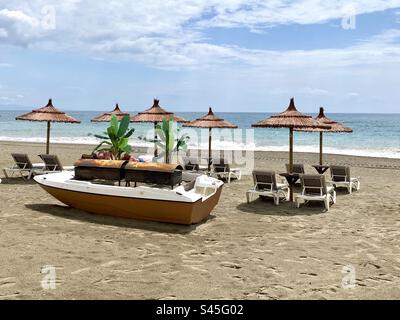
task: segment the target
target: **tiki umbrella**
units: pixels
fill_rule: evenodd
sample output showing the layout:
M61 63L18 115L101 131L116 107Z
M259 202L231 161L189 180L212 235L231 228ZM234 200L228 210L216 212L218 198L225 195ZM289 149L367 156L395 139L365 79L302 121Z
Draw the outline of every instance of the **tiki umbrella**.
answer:
M252 125L252 127L271 128L289 128L289 170L292 174L293 166L293 143L294 129L299 128L330 128L330 126L318 122L311 117L300 112L295 108L294 98L291 98L290 103L287 109L283 112L256 123ZM290 200L293 201L293 188L290 188Z
M149 108L142 112L140 112L136 115L131 117L130 122L139 122L154 123L155 138L153 139L157 140L156 127L157 123L162 122L164 117L168 119L172 116L174 121L178 122L183 123L188 121L181 117L175 115L171 112L167 111L160 106L158 99L154 99L153 106ZM158 155L157 148L155 144L154 155L156 158Z
M107 112L92 119L91 122L110 122L112 117L112 115L115 115L117 117L118 121L121 121L124 116L129 116L129 113L122 112L119 107L118 103L117 102L116 106L113 111L109 112Z
M296 129L296 131L311 132L319 132L320 134L320 165L323 165L323 134L324 132L331 133L351 133L354 131L350 128L346 127L342 124L333 120L330 119L325 115L323 106L322 108L321 106L319 114L315 119L320 123L325 124L330 126L332 127L328 129L326 128L306 128Z
M208 171L210 171L211 151L212 140L211 136L211 132L212 128L237 128L237 126L223 119L218 117L213 113L212 108L209 108L209 113L202 117L187 123L183 124L183 126L187 127L208 128L209 130L209 148L208 167Z
M34 121L47 122L47 129L46 150L46 154L49 154L50 134L51 122L77 123L80 123L80 121L70 116L65 113L60 111L52 105L52 99L50 99L47 105L38 109L34 110L31 112L24 114L15 118L17 120Z

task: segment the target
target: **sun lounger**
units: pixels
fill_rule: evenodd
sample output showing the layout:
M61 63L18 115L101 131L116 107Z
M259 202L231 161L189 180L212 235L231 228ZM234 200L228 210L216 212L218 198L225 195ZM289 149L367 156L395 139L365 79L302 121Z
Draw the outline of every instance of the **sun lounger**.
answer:
M350 172L350 167L342 166L331 166L330 169L332 182L335 187L338 188L342 187L347 188L349 193L350 193L351 195L354 188L357 192L360 188L360 181L358 177L357 178L351 177Z
M302 174L300 178L302 189L301 194L296 196L295 200L297 209L302 201L306 202L311 201L323 201L325 205L326 210L329 211L331 203L336 203L336 192L333 186L328 185L325 179L325 175L306 175Z
M229 164L224 162L224 159L219 159L217 160L213 160L212 163L212 167L211 176L218 177L218 179L226 179L229 184L231 180L231 178L235 178L239 180L241 179L241 169L239 168L230 168Z
M10 154L13 158L15 163L12 167L6 168L3 169L4 174L7 179L14 175L14 173L17 173L21 175L21 176L24 180L28 180L32 178L34 174L38 174L43 173L44 164L32 164L27 154L15 153ZM23 174L27 174L27 176L25 175Z
M255 195L269 197L273 197L275 205L279 205L280 198L283 198L288 201L289 199L289 186L286 184L276 183L276 177L275 172L271 171L258 171L254 170L253 173L253 177L254 187L246 192L247 204L252 200L252 196Z
M196 157L191 157L183 156L182 158L184 165L183 165L185 170L192 171L205 171L208 169L207 165L201 165Z
M42 154L38 156L43 160L43 161L45 165L44 170L44 172L48 173L51 172L56 172L66 170L74 170L74 166L63 166L59 160L57 155L52 155Z
M185 170L192 171L198 171L199 169L199 165L196 158L192 157L183 156L182 158L183 162L183 166Z

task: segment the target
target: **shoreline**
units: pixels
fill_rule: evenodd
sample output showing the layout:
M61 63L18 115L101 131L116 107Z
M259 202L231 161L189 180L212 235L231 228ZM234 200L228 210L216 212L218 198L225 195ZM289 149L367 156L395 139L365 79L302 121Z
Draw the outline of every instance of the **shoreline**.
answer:
M325 162L328 163L333 158L342 160L339 164L335 159L335 164L352 165L352 163L345 160L354 159L356 163L359 159L366 167L381 168L387 168L400 169L400 158L370 156L332 153L324 153ZM248 152L250 153L254 153L255 160L281 160L286 161L288 156L288 151L246 150L232 150L228 149L224 150L220 150L214 149L218 151L233 152L241 151L244 153ZM35 142L0 140L0 146L5 146L13 148L20 146L22 147L27 146L44 146L44 143L40 142ZM304 163L317 164L319 153L309 152L304 152L294 151L295 158L304 159ZM55 142L49 145L58 147L75 149L78 148L90 148L91 151L96 146L95 144L71 143L65 143ZM146 153L148 148L143 146L134 146L134 154L141 154ZM207 150L205 149L187 149L192 150ZM376 164L371 166L371 163L375 163Z

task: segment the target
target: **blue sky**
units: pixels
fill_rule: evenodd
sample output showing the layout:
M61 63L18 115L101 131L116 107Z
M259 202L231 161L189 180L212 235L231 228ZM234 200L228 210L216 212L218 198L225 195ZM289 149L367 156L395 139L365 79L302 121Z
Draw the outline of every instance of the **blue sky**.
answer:
M246 1L238 0L114 1L66 0L62 2L54 0L0 0L0 109L11 109L16 107L28 109L43 105L51 96L57 106L65 110L109 110L117 101L126 110L141 110L150 106L154 97L161 99L161 105L172 111L206 111L210 105L217 111L240 111L273 112L282 110L293 95L300 110L315 113L322 104L330 112L399 112L400 91L398 87L400 68L400 0L340 1L303 0Z

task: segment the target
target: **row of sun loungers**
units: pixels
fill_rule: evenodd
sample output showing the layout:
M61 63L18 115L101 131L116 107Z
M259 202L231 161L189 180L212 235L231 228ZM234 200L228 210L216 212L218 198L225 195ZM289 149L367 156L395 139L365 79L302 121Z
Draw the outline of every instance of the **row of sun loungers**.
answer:
M3 172L6 179L10 178L16 174L20 175L24 180L28 180L32 178L35 174L41 174L60 171L67 170L73 170L73 167L67 167L63 166L56 155L51 155L43 154L39 155L43 162L41 163L32 163L30 159L27 154L17 153L12 153L11 155L14 160L14 163L11 167L3 168Z
M299 208L302 202L315 201L323 201L327 212L330 208L330 205L336 203L336 188L345 187L351 195L353 189L360 190L360 182L359 178L350 177L350 167L340 166L330 166L331 176L331 182L326 181L325 176L321 174L315 175L304 173L304 166L298 164L294 166L295 174L299 174L301 189L301 193L295 197L296 208ZM278 183L276 179L276 175L274 171L253 171L253 177L254 187L247 191L246 195L248 204L254 195L273 198L275 205L279 205L280 199L289 200L289 185L286 183Z
M336 204L336 188L346 188L351 195L353 190L360 190L360 182L359 178L352 177L350 173L350 168L346 166L330 166L331 180L328 182L323 174L306 174L304 168L304 164L294 164L292 173L299 175L301 191L295 198L296 205L299 209L301 203L311 201L323 201L326 209L329 210L331 204ZM17 153L13 153L14 165L8 168L4 168L3 171L6 178L17 174L21 175L23 179L30 179L36 174L41 174L66 170L73 170L74 167L67 167L63 166L56 155L38 155L44 163L32 163L27 154ZM281 200L289 201L289 189L290 187L286 181L282 183L277 182L275 171L268 171L254 170L253 177L254 186L246 192L247 203L251 202L254 196L267 197L273 198L275 205L279 205ZM232 178L241 179L241 170L238 168L231 168L229 164L225 163L223 159L213 159L210 175L230 182ZM184 169L190 171L206 171L207 167L199 164L196 158L185 157L184 160ZM285 165L288 172L289 166Z
M223 179L230 183L232 178L239 180L241 180L242 173L240 168L231 168L230 164L225 162L223 158L219 159L212 159L210 176L216 177L220 179ZM208 171L208 166L200 164L197 158L191 157L184 157L183 159L184 165L184 169L190 171Z

